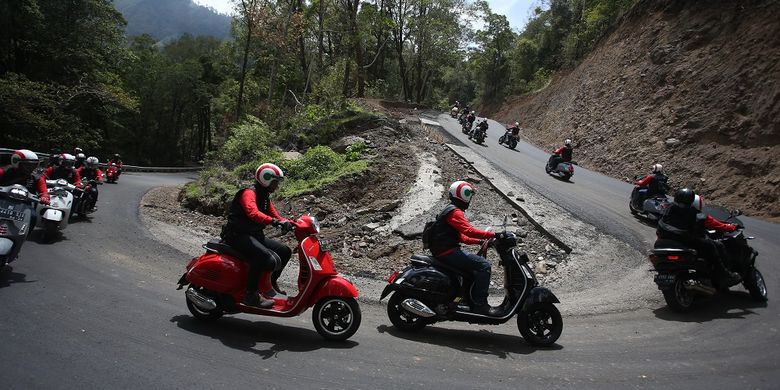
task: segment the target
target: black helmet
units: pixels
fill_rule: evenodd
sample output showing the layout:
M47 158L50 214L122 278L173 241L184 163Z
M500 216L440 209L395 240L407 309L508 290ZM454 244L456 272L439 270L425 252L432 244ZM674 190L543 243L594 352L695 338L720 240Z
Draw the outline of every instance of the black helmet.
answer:
M689 188L684 188L677 190L674 196L674 202L681 206L687 206L685 207L691 206L694 200L695 196L694 191Z

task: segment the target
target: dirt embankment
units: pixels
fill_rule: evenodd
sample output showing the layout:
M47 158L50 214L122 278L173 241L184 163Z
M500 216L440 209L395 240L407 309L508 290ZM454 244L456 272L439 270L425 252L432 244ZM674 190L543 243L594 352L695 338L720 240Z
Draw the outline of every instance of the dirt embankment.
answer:
M478 187L478 195L467 215L473 224L481 228L492 225L498 230L505 214L512 216L506 229L517 231L522 237L521 247L534 259L534 267L543 281L555 274L555 267L566 260L567 256L529 223L461 159L437 139L438 133L424 129L415 115L418 109L376 101L362 101L363 106L388 116L393 127L386 126L355 133L349 137L360 137L370 145L367 157L370 161L370 170L327 186L313 193L292 198L289 202L292 213L283 201L277 201L276 207L285 216L310 212L321 220L322 236L327 241L340 272L361 277L382 279L407 264L412 253L426 254L419 237L424 224L447 203L447 188L452 181L466 179ZM198 252L200 243L210 238L217 238L226 219L196 212L183 207L177 199L180 188L159 188L148 192L140 204L143 215L166 225L172 241L187 242L192 251L182 247L185 252ZM493 265L493 287L499 287L503 276L495 254L490 254ZM291 235L277 237L276 229L268 228L268 234L292 247L295 243Z
M524 136L542 148L551 149L567 138L574 140L576 160L586 167L623 179L647 173L651 164L657 162L664 164L674 187L692 186L709 200L772 220L780 220L780 38L780 1L744 1L689 2L670 0L642 0L625 16L577 68L557 74L547 89L529 95L509 97L500 106L484 107L484 113L506 123L519 120L525 128Z

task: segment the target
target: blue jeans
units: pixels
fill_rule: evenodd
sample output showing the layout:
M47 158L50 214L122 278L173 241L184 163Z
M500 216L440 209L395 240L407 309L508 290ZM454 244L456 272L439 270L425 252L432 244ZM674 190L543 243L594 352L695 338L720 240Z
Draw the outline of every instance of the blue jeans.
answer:
M475 254L463 252L461 249L456 249L455 251L447 255L438 258L446 264L461 270L472 272L474 276L474 285L471 298L476 305L486 305L491 272L491 264L484 258Z

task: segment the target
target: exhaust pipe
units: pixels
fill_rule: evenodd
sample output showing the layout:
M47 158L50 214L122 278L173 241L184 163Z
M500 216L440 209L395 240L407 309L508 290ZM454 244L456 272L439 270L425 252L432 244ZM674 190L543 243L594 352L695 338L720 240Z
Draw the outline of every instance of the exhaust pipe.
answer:
M694 280L687 280L684 284L685 288L690 291L693 291L707 295L713 295L717 292L715 288L703 285L701 282Z
M205 296L200 293L192 287L189 287L185 292L185 296L196 306L201 309L205 311L209 311L216 310L217 306L216 302L212 299Z
M416 299L408 298L401 302L401 307L408 311L421 317L427 318L435 316L435 313L427 306L423 303Z

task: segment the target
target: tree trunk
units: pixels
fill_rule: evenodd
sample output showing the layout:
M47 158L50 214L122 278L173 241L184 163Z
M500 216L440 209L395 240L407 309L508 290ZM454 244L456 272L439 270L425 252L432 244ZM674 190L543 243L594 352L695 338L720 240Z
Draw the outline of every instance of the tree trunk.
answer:
M239 89L236 107L236 120L240 120L242 113L243 98L246 74L247 72L248 57L250 48L252 32L252 22L250 13L248 7L253 7L255 1L251 0L248 4L245 0L240 1L244 12L244 16L246 23L246 38L244 48L243 58L239 82Z

